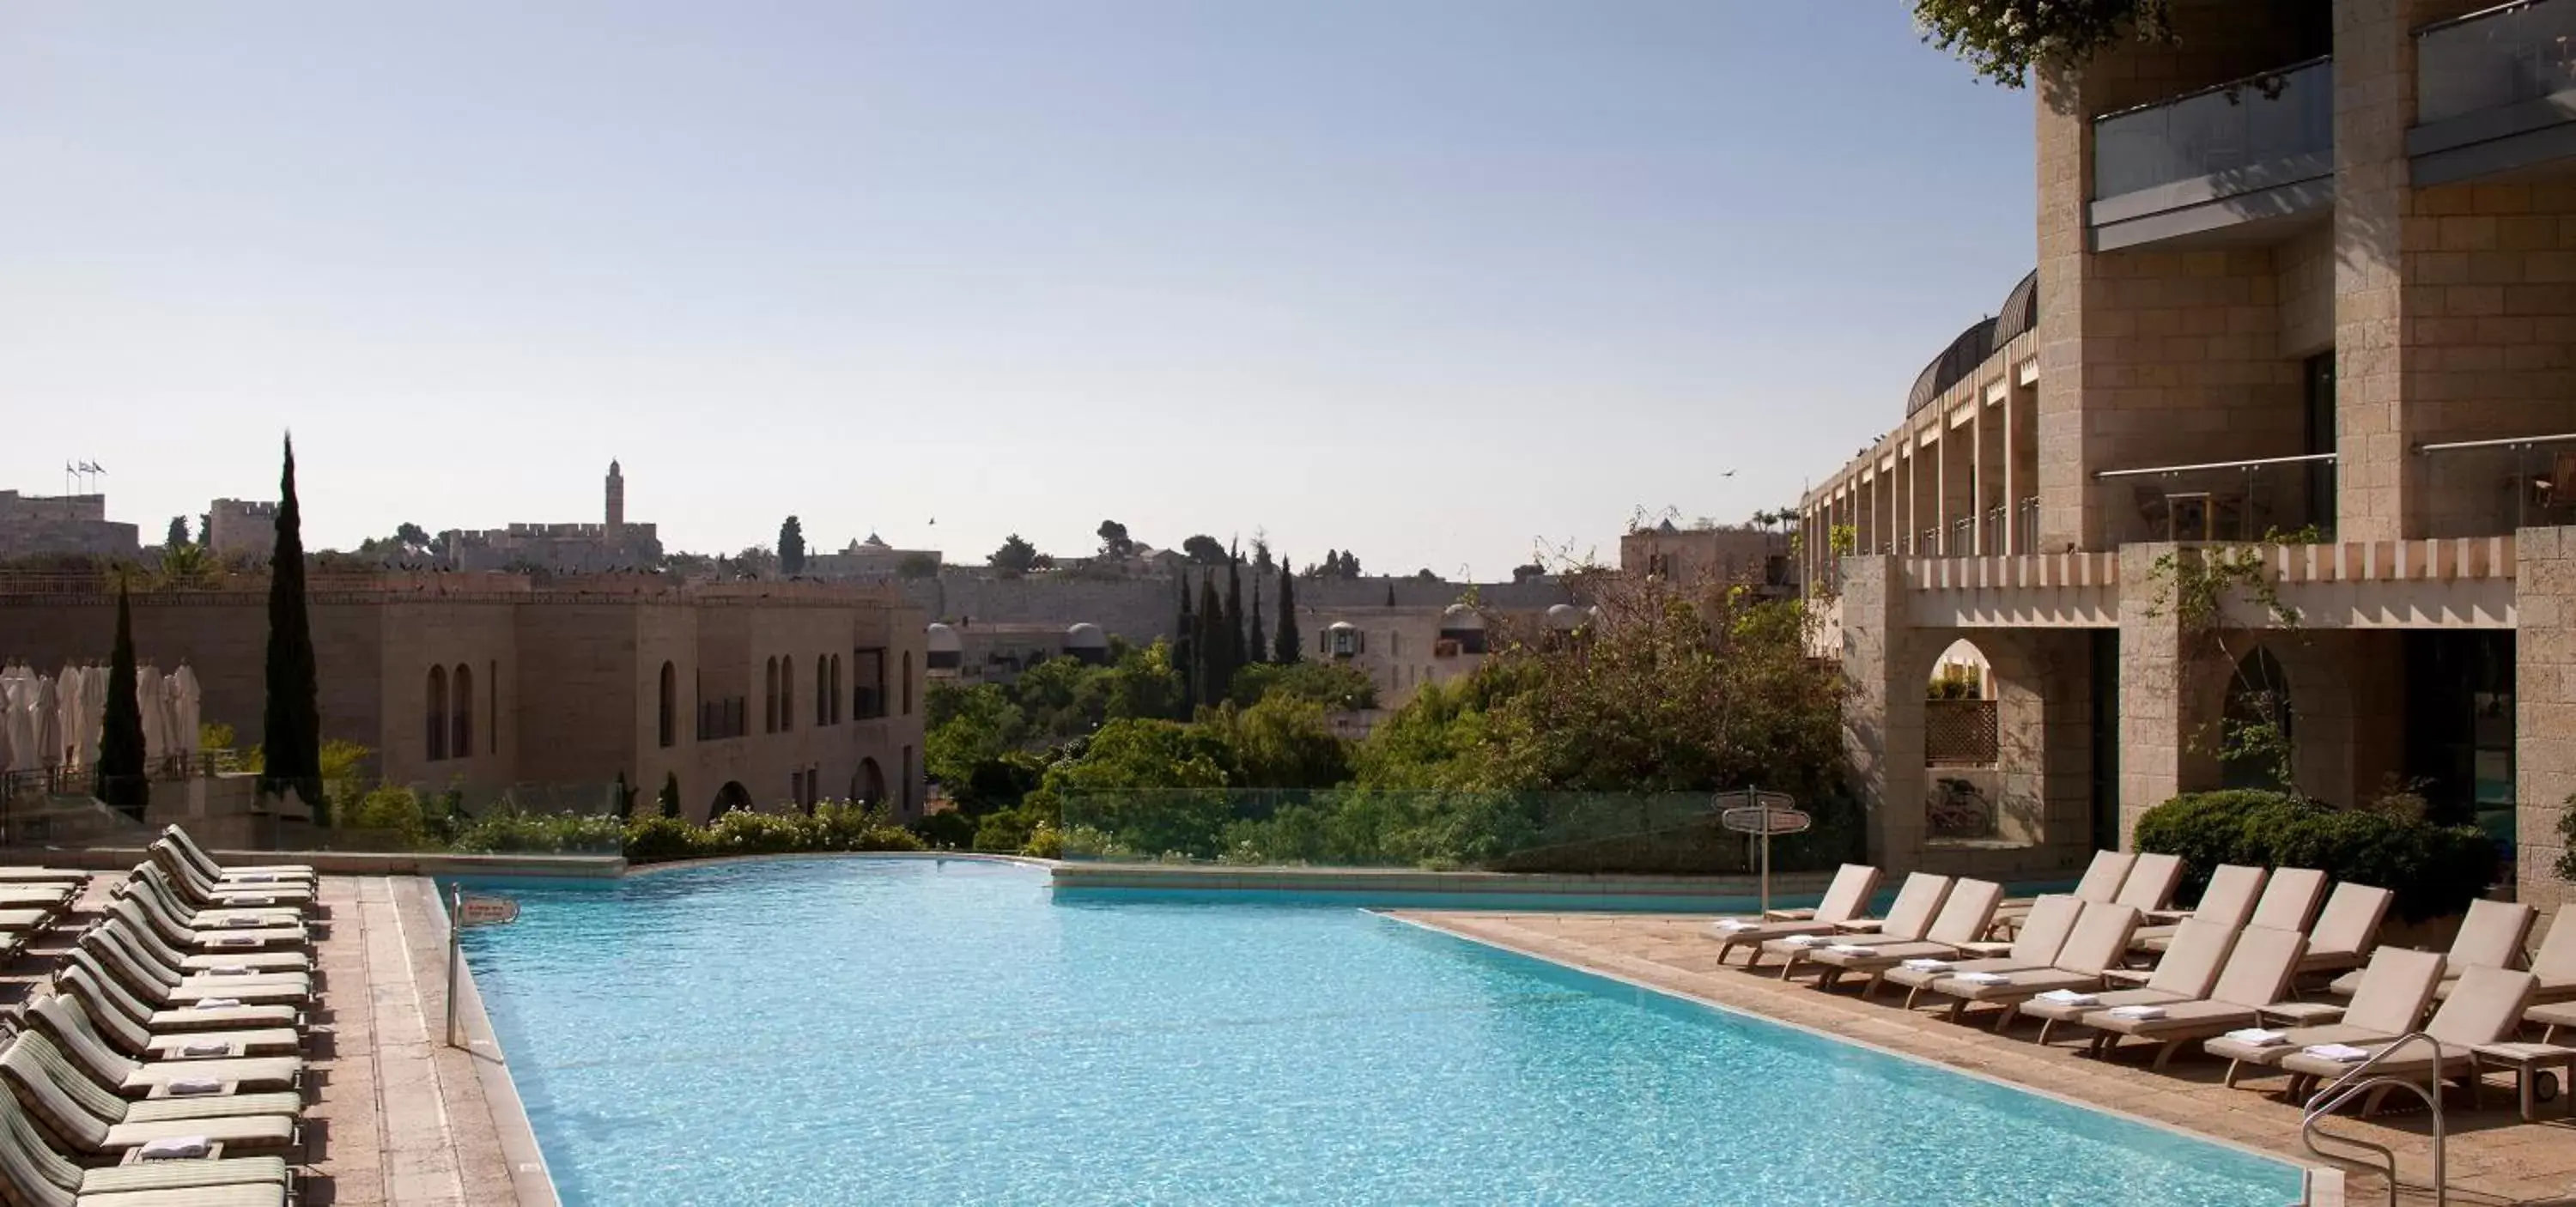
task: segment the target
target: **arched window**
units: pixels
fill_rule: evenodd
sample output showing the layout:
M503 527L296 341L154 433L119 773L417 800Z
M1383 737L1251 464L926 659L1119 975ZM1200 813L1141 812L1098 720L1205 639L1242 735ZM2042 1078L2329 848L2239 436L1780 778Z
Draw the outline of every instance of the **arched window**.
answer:
M452 686L453 713L451 750L454 758L472 757L473 749L473 679L469 665L460 664L455 668Z
M659 745L663 748L673 747L676 740L676 669L672 662L666 661L660 668L657 719Z
M831 672L828 699L832 723L837 724L843 720L845 715L842 692L844 682L842 658L836 653L830 657Z
M906 651L903 656L901 669L902 715L909 716L914 712L914 684L913 659L911 651Z
M2290 682L2282 665L2267 649L2258 648L2241 660L2230 683L2222 715L2220 738L2222 784L2227 788L2285 790L2294 752L2294 712Z
M448 706L448 675L444 666L433 666L428 673L425 715L426 760L441 761L447 757Z
M764 733L774 733L778 731L777 707L779 684L779 671L778 660L773 657L766 661L764 700Z
M830 664L828 659L818 656L816 666L814 708L813 716L816 726L828 725L832 719L830 713L831 696L830 685Z
M780 658L780 678L778 707L781 731L794 729L793 710L794 692L792 656Z

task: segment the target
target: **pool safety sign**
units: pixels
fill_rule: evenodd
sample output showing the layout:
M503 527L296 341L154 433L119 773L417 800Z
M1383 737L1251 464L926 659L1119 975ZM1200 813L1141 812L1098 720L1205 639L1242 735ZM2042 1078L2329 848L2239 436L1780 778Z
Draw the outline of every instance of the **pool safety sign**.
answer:
M519 915L519 904L513 899L494 896L461 896L456 903L456 924L461 927L470 927L508 924L516 921Z

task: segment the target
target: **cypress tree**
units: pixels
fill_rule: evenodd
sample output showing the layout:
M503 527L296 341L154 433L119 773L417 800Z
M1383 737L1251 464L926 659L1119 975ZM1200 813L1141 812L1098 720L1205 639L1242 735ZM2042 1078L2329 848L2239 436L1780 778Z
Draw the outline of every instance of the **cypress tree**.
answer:
M320 780L321 723L318 710L318 677L306 598L305 569L291 435L285 441L268 608L269 632L265 665L266 697L263 718L264 763L256 784L259 793L283 797L290 790L301 796L318 824L324 820L325 799Z
M95 771L95 796L139 823L143 820L148 804L149 789L145 766L147 754L137 684L137 670L126 584L120 575L112 655L105 703L104 726Z
M1248 662L1245 634L1247 621L1240 573L1241 559L1238 553L1229 550L1228 567L1228 584L1226 592L1222 635L1227 647L1228 683L1229 691L1232 672Z
M679 784L674 771L666 772L665 782L660 791L657 802L660 815L667 818L679 818L681 809Z
M1283 557L1279 565L1279 616L1275 638L1274 662L1284 665L1292 665L1302 661L1302 640L1297 625L1294 603L1294 578L1291 564Z
M636 792L630 787L622 769L617 772L614 787L614 793L616 798L615 817L622 822L631 818Z
M1224 699L1230 690L1232 669L1227 660L1228 645L1223 636L1224 615L1211 571L1203 574L1198 608L1199 646L1198 664L1201 674L1197 699L1201 705L1212 705Z
M1178 588L1178 610L1174 633L1174 667L1180 680L1179 719L1186 720L1194 715L1201 678L1199 667L1200 647L1187 576L1183 571L1175 576Z

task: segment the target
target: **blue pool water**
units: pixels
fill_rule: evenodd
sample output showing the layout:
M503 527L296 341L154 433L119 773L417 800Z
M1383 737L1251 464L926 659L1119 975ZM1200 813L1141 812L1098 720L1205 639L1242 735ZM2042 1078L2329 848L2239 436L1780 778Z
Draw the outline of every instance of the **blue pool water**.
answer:
M2297 1199L2298 1174L2284 1163L1481 947L1341 905L1050 898L1041 870L979 862L833 860L744 863L658 873L607 883L508 886L525 907L519 924L469 932L465 946L560 1192L573 1206L638 1204L2101 1204L2277 1207Z

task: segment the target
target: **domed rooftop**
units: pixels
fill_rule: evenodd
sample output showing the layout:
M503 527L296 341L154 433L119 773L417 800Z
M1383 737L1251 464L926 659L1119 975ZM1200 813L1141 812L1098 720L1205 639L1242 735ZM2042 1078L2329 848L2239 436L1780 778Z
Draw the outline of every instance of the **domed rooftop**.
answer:
M1087 622L1079 622L1068 627L1064 636L1067 649L1105 649L1108 643L1104 632L1098 625Z
M1991 355L2015 337L2036 329L2038 320L2036 269L2017 282L2005 299L1998 316L1981 319L1960 334L1919 375L1908 395L1907 412L1908 416L1929 405L1971 374Z
M943 623L932 622L926 628L926 651L932 653L962 653L962 641L951 627Z
M1351 632L1356 631L1356 627L1347 621L1336 621L1325 627L1327 632Z
M1547 625L1551 630L1570 631L1581 627L1591 619L1583 610L1565 602L1549 606L1546 612Z
M1454 603L1443 610L1440 623L1442 632L1485 629L1486 625L1484 618L1473 608L1464 603Z

